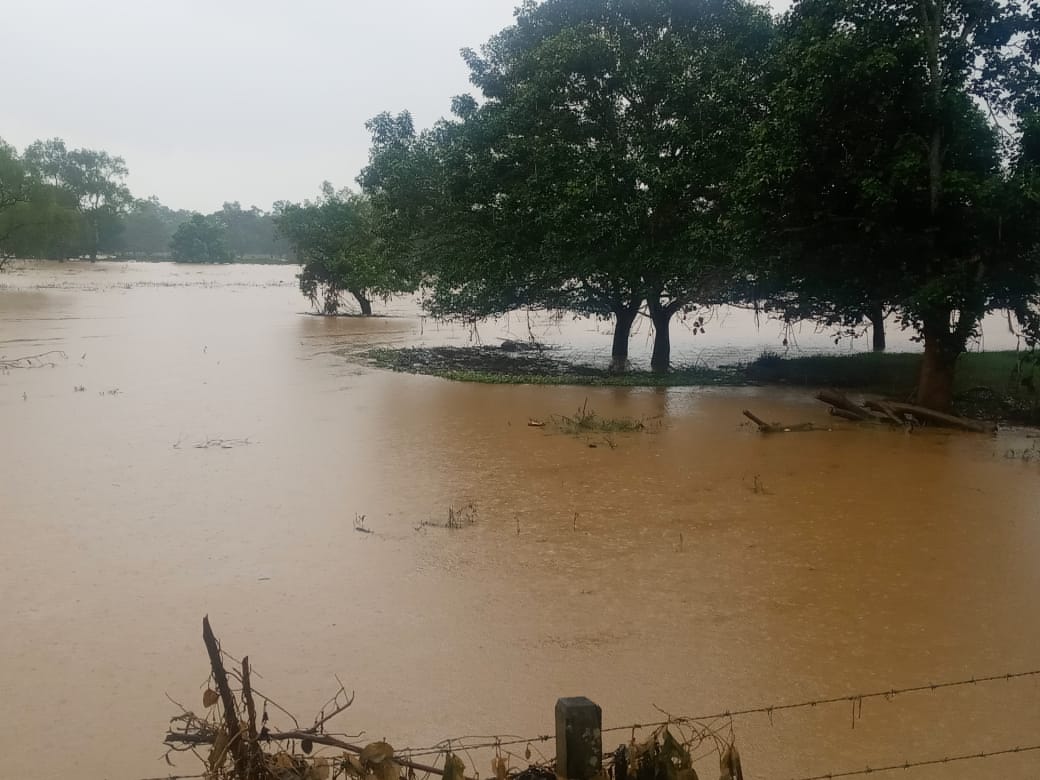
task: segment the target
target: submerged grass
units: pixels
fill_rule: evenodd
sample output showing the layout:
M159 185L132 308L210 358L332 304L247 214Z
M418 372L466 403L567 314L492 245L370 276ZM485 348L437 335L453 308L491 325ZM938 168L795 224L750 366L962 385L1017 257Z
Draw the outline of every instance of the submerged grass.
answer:
M639 371L617 372L592 366L571 363L554 357L550 351L509 353L493 347L380 348L368 351L364 356L371 364L396 371L436 376L452 380L490 384L571 385L652 387L731 385L747 385L749 381L734 370L719 370L702 367L680 368L667 373Z
M457 381L498 384L642 387L687 387L769 385L802 386L808 388L832 387L880 395L899 400L909 400L914 392L921 355L916 353L861 353L841 356L825 355L789 357L767 352L751 363L713 368L699 366L678 368L666 373L639 371L617 372L592 366L569 363L554 356L551 350L512 353L493 347L381 348L364 353L370 363L391 370L436 376ZM954 409L962 415L1040 426L1040 361L1034 353L1009 351L966 353L958 359Z
M653 420L646 418L637 419L628 417L614 418L607 418L599 416L594 410L589 408L587 398L573 416L561 415L554 415L552 419L555 426L558 430L564 433L577 435L591 433L611 434L644 432L649 430ZM612 449L616 446L608 439Z

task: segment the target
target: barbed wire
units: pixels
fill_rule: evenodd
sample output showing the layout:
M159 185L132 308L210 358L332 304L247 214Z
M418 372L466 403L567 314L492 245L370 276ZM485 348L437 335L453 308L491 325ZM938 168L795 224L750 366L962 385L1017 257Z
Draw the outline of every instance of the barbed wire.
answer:
M1039 669L948 681L811 699L803 701L770 705L764 705L697 715L681 715L662 720L616 726L602 729L602 733L612 733L657 728L669 725L717 720L765 713L771 719L774 713L842 703L862 704L865 700L884 698L889 700L898 696L923 692L931 692L972 685L1002 681L1010 681L1033 677L1040 677ZM444 752L450 743L465 745L469 750L500 748L543 742L555 739L555 735L542 734L529 737L483 737L486 741L479 743L466 743L466 737L446 739L429 746L403 749L398 752L415 757L434 755Z
M925 766L939 765L962 761L981 759L1040 750L1040 744L989 751L984 751L951 756L942 758L913 761L875 767L867 767L862 769L828 773L796 778L790 780L835 780L842 778L899 770L908 770Z
M891 699L897 696L914 693L934 691L983 683L1013 680L1040 676L1040 670L1027 671L986 676L946 682L925 684L906 687L819 698L793 703L752 707L735 710L727 710L705 715L673 717L667 720L638 725L636 728L654 728L675 723L737 717L755 714L765 714L771 717L773 713L840 703L848 703L859 704L866 700L880 698ZM602 730L606 732L629 730L630 726L620 726Z

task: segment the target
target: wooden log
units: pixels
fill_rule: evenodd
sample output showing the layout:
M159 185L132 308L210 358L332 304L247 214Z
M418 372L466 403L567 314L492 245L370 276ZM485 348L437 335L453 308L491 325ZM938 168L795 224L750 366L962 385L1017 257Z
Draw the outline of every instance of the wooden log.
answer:
M998 428L993 422L974 420L947 414L916 405L896 402L887 402L888 406L896 413L904 415L908 414L918 419L927 421L937 425L978 433L994 433Z
M840 408L832 407L829 411L830 415L855 422L867 422L861 416L852 412Z
M873 400L869 400L864 403L865 407L881 413L884 420L891 423L905 428L908 424L906 420L900 418L888 403L881 401Z
M875 415L868 410L854 403L843 394L835 390L822 390L817 393L815 397L819 400L835 408L845 411L861 420L867 420L874 419Z
M748 410L743 410L743 415L749 419L757 425L761 433L768 434L790 432L808 432L818 430L812 423L803 423L792 425L772 424L766 422Z
M775 427L755 415L751 411L744 409L742 414L756 424L761 431L765 432L769 429Z

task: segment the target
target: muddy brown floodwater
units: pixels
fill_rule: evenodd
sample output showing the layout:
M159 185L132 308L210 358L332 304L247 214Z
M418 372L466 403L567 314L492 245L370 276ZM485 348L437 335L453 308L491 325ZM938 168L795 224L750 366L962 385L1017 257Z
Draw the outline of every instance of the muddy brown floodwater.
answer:
M468 333L420 321L408 301L371 320L307 317L290 268L85 264L18 265L0 278L0 355L11 357L58 349L53 365L0 373L0 777L129 779L200 770L190 755L171 770L161 760L171 696L197 709L208 670L199 625L207 612L227 651L250 655L266 692L308 719L333 691L337 674L358 696L340 726L401 747L465 734L547 734L557 696L586 694L603 706L605 726L660 719L660 711L693 714L1040 667L1040 464L1006 457L1037 442L1024 430L984 436L851 429L763 438L741 423L745 406L772 420L829 422L807 393L769 389L606 389L471 385L369 369L336 354L365 345L467 340ZM1034 678L867 702L853 728L848 705L738 718L733 726L749 778L786 778L1040 742L1040 685ZM615 436L615 445L527 427L527 419L572 412L586 400L600 415L661 416L659 433ZM905 773L914 779L1040 776L1040 754L1030 753ZM477 523L457 531L420 526L472 501ZM582 338L609 349L609 333L578 323ZM697 765L705 778L718 771L707 758ZM369 534L354 531L354 515L364 515ZM194 447L214 439L232 440L229 447ZM608 749L630 736L608 733Z

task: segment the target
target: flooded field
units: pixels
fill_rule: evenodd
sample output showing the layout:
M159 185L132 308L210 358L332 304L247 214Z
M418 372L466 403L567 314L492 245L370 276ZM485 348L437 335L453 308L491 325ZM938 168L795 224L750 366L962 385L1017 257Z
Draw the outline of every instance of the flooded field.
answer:
M1039 441L1012 429L995 437L853 429L763 438L743 423L743 407L771 420L829 422L824 409L803 392L756 388L647 390L472 385L374 370L339 356L367 345L466 342L472 334L417 318L412 302L392 303L381 318L308 317L290 268L78 264L17 266L0 277L0 357L56 351L45 366L0 372L0 688L2 777L129 779L202 771L190 754L171 769L161 759L172 697L198 710L208 667L199 632L204 613L231 654L249 654L267 693L308 721L341 680L358 695L340 726L401 747L466 734L549 734L556 697L585 694L603 706L605 726L760 705L1040 668L1036 595L1040 590L1040 462L1007 457ZM855 721L847 705L737 718L733 725L748 777L784 779L1040 742L1040 680L1029 679L868 701ZM736 313L709 335L676 339L678 360L753 356L783 338L776 329L755 331ZM602 416L660 417L654 433L575 437L527 426L528 419L573 412L586 401ZM914 779L1040 776L1036 752L904 773ZM537 338L572 343L577 356L609 353L609 327L571 321L531 324ZM477 521L457 531L424 524L472 502ZM483 328L482 338L528 332L525 319ZM830 337L806 331L798 339L803 349L826 347ZM696 766L702 778L718 774L709 757ZM997 323L987 330L988 347L1004 338ZM606 734L608 750L632 734Z

